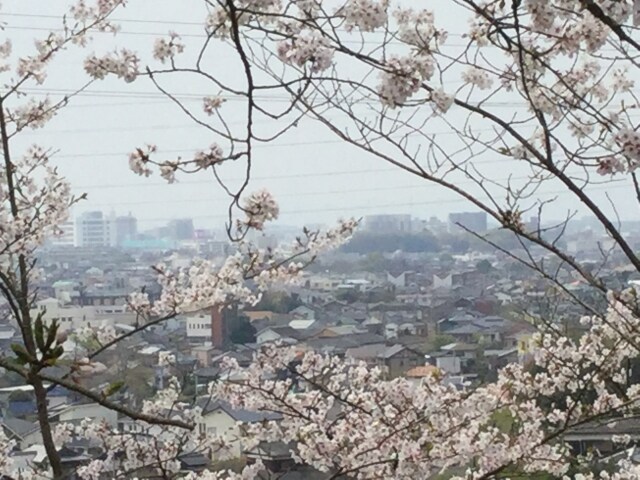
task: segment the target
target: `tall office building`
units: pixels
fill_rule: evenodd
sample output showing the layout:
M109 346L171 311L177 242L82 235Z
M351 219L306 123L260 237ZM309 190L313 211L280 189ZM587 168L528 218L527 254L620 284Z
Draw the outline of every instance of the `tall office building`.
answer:
M76 226L75 230L76 242L76 246L83 247L101 247L110 246L115 244L115 228L113 220L104 216L101 211L85 212L76 217Z
M193 222L192 218L185 218L179 219L171 220L168 225L170 232L170 236L175 240L191 240L194 238L195 234Z
M137 217L132 216L130 212L127 216L119 216L115 218L115 241L116 245L121 246L125 241L129 240L133 240L137 234Z

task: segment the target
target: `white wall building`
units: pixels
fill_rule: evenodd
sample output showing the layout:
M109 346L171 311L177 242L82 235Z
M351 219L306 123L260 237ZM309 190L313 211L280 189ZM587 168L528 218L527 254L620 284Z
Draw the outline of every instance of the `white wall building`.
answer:
M211 340L212 332L211 319L211 315L207 313L202 312L186 317L186 329L187 339L190 341L202 341Z
M76 217L75 234L76 246L83 247L97 247L112 246L116 245L116 239L115 217L105 217L101 211L92 211L90 212L85 212Z
M68 305L62 304L58 299L52 298L48 298L37 302L36 308L32 310L31 314L34 318L39 312L44 312L43 321L47 324L51 323L55 318L58 322L60 331L76 330L85 326L94 326L109 325L114 326L117 324L132 325L136 321L136 317L135 313L128 311L125 305L84 306Z

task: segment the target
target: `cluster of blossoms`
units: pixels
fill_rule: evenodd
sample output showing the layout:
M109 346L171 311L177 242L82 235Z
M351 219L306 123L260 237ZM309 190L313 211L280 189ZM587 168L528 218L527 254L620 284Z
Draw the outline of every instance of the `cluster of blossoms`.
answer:
M38 100L31 98L23 104L18 106L13 109L7 109L7 116L9 121L14 123L16 132L20 131L26 128L36 129L44 127L55 114L56 110L48 97L42 100Z
M622 128L613 135L612 140L619 150L618 155L611 155L602 157L598 161L597 173L601 175L612 175L617 173L634 172L640 165L640 134L636 131L630 128Z
M50 166L47 153L38 146L32 146L22 157L13 162L12 174L14 186L20 189L21 195L16 197L16 211L12 212L10 205L10 194L6 182L7 173L4 167L0 167L0 224L0 256L6 257L10 255L29 254L42 244L48 235L55 235L59 230L59 226L67 220L69 207L73 201L69 184L58 174L56 169Z
M435 106L436 110L442 113L446 113L453 104L455 99L452 95L446 93L443 89L439 88L432 91L431 94L431 100Z
M134 82L140 72L140 58L132 51L124 48L102 56L92 55L85 59L84 68L87 74L94 79L103 79L110 75L114 75L128 83Z
M318 32L313 31L311 32L305 32L289 40L283 41L278 44L277 51L278 56L282 62L300 67L310 64L310 71L314 73L322 72L330 68L333 62L334 50L330 45L329 41Z
M626 167L623 161L619 158L613 156L609 156L599 160L598 164L597 173L601 175L612 175L618 173L622 173L626 171Z
M74 337L76 341L82 344L89 344L97 341L99 345L104 345L114 340L117 336L115 328L111 325L106 324L104 325L96 326L92 327L88 326L83 326L74 331Z
M398 29L398 38L404 43L414 47L420 51L428 53L436 50L436 42L442 44L446 39L446 32L442 30L437 29L434 22L435 18L433 12L426 10L416 10L409 8L398 8L394 13L394 17L396 21Z
M622 154L629 160L630 165L629 169L634 171L640 162L640 135L637 131L627 128L619 130L614 136L613 139L620 149Z
M378 93L383 104L392 107L396 107L401 105L405 102L413 95L419 91L423 81L431 78L435 70L435 66L433 58L429 55L425 54L400 57L396 56L391 57L386 61L387 70L380 73L380 83L378 86Z
M129 295L127 304L129 308L133 311L143 314L147 314L151 306L148 294L143 292L134 292Z
M169 183L174 183L176 180L176 172L180 171L188 173L192 173L209 168L224 161L224 150L217 144L215 143L210 146L208 151L201 150L197 151L191 159L183 159L179 157L175 160L156 161L152 159L152 155L158 151L156 145L146 145L145 148L138 148L129 154L129 166L132 171L138 175L148 177L153 173L151 166L157 166L161 177Z
M355 28L365 32L371 32L385 25L387 21L387 12L389 0L349 0L337 13L344 16L346 29L349 31Z
M252 193L244 199L242 206L245 216L245 220L239 220L238 228L242 230L249 228L259 230L263 230L266 222L272 221L277 219L279 214L279 206L270 192L266 188Z
M169 39L161 38L156 39L153 50L153 57L163 63L165 63L169 60L173 60L176 56L184 51L185 46L180 40L180 36L174 32L169 32Z
M470 67L462 73L461 77L464 82L477 87L482 90L490 89L493 83L491 78L486 71L480 69L476 67Z

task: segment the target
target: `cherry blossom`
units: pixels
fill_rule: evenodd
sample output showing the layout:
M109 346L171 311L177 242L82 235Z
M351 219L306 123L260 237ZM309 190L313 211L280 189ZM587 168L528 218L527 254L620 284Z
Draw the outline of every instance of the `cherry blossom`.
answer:
M153 56L162 63L166 63L169 60L173 60L176 56L184 51L184 44L180 40L180 36L174 32L169 32L169 39L161 38L157 39L154 45L154 49Z
M387 20L387 16L388 0L349 0L337 13L345 16L345 23L348 30L356 28L366 32L371 32L383 26Z
M281 60L286 63L302 67L309 63L311 72L317 73L326 70L331 67L333 59L334 52L326 39L315 32L304 33L291 40L280 42L278 46L278 55Z
M242 223L248 227L258 230L262 230L266 222L276 220L279 214L279 208L273 196L265 189L253 193L246 198L243 203L243 210L246 214L246 218Z
M203 108L204 112L208 115L212 115L221 107L225 100L219 96L213 96L209 97L205 97L203 100Z
M103 79L112 74L128 83L134 82L139 74L139 57L132 51L124 48L102 56L91 55L85 60L84 67L87 74L94 79Z

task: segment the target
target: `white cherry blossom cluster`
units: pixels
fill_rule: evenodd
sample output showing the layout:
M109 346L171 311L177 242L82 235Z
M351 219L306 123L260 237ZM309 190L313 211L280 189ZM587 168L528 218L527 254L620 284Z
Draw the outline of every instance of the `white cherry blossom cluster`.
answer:
M149 167L150 161L150 155L157 151L157 146L148 144L145 149L139 148L137 149L129 155L129 168L138 175L147 177L151 175L152 171Z
M411 8L398 8L393 14L397 24L398 31L397 35L400 40L405 43L416 48L420 51L426 51L428 54L436 49L436 39L441 45L446 39L446 32L442 30L437 29L434 22L435 18L433 12L424 9L420 10L416 10Z
M453 104L455 100L454 96L446 93L442 88L438 88L431 92L431 100L433 103L435 108L437 112L446 113L450 109Z
M626 156L630 163L630 169L633 170L640 164L640 134L634 130L629 128L625 128L618 131L613 138L615 142L619 147L623 155Z
M249 228L262 231L266 223L277 219L279 215L279 207L273 195L267 189L263 189L252 193L243 200L242 209L245 214L245 219L238 220L240 229Z
M322 72L330 68L333 63L334 50L330 45L328 40L316 31L306 31L289 40L279 42L277 49L278 56L282 62L299 67L303 67L308 64L311 72L316 73Z
M4 42L0 43L0 61L4 61L9 59L11 55L12 51L12 43L10 39L6 39ZM0 73L7 71L11 69L11 64L8 62L4 63L0 63Z
M400 106L406 102L409 98L419 91L423 81L431 78L435 70L435 66L433 58L429 55L424 54L405 56L404 57L392 56L387 60L386 65L387 69L380 72L380 82L378 86L378 93L383 104L393 108Z
M6 172L3 164L0 168L0 176L5 180L0 183L0 257L21 254L29 255L44 242L47 236L58 233L60 225L68 219L68 210L73 201L69 185L49 163L48 154L41 148L34 145L20 158L14 161L12 168L13 185L21 190L21 195L16 197L16 212L11 210L9 193L6 183Z
M134 82L140 72L140 60L136 53L126 48L123 48L101 56L91 55L85 59L84 68L87 74L91 77L98 80L106 78L109 75L114 75L128 83Z
M161 177L169 183L174 183L176 180L176 173L179 171L187 173L194 173L208 168L224 161L224 151L217 143L210 145L209 150L198 150L191 159L183 159L180 157L174 160L156 161L151 156L157 152L157 146L148 144L143 148L139 147L129 155L129 166L132 171L138 175L148 177L153 173L152 166L157 166Z
M372 32L386 24L387 20L387 11L389 4L389 0L348 0L345 5L340 8L337 13L344 16L346 29L349 31L355 28L364 32Z
M178 54L183 53L185 47L181 40L179 35L175 32L169 32L169 38L160 38L156 39L153 50L153 56L163 64L170 60L173 60Z
M306 239L301 238L296 240L291 249L293 252L297 253L305 251L314 257L324 252L337 248L347 242L352 236L359 225L359 221L353 218L339 220L337 226L325 230L315 231L312 232L305 228L304 232Z
M486 90L492 87L493 81L486 71L476 67L470 67L463 72L461 76L464 82L477 87L482 90Z
M92 326L85 325L75 330L73 335L76 341L85 344L96 341L101 345L106 345L118 337L115 329L112 325L104 324L106 325Z
M7 109L7 116L10 122L14 123L16 132L27 128L36 129L43 128L55 114L56 110L47 96L45 99L39 100L34 98L30 98L24 103L12 109Z
M626 171L626 166L624 162L619 158L614 156L606 156L608 157L601 158L598 162L597 173L601 175L613 175L617 173L622 173Z

